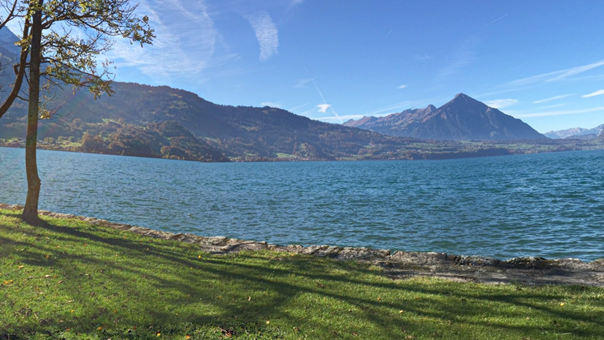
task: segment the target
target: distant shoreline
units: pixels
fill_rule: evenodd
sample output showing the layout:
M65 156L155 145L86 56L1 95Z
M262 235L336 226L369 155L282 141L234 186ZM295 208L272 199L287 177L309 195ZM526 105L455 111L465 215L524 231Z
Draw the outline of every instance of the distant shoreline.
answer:
M303 162L326 161L371 161L398 160L403 161L426 160L442 160L465 159L534 154L565 152L604 150L604 143L590 148L565 148L549 150L526 150L520 151L516 150L512 151L504 148L496 148L478 149L473 151L463 152L441 153L429 153L413 154L406 157L387 157L365 158L354 159L346 157L331 159L314 159L283 157L270 158L266 157L248 158L244 159L234 158L224 161L199 160L157 156L123 153L100 152L53 148L42 145L38 145L38 150L106 155L135 157L157 159L161 159L180 160L207 163L261 163L282 162ZM0 138L0 148L24 149L25 146L5 145Z

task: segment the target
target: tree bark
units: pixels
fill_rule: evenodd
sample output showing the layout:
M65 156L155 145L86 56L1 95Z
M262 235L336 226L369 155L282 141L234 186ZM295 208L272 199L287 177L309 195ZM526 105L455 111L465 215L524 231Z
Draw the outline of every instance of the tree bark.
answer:
M37 166L37 157L36 153L39 110L40 72L41 57L42 13L39 8L33 15L31 30L32 38L30 48L30 60L29 93L28 121L26 139L26 150L25 154L26 160L26 169L28 188L27 196L22 217L25 221L35 224L39 223L38 210L38 206L41 183L38 175ZM43 0L38 0L39 7L43 4Z

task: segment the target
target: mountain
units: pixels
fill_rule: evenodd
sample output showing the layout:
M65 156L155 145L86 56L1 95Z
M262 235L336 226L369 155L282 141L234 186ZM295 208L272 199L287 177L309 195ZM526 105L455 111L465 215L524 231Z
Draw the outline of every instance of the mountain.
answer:
M601 147L604 143L542 139L518 144L495 141L485 142L429 141L406 137L394 137L358 128L320 122L276 108L217 105L187 91L168 87L116 82L112 85L115 94L95 100L89 91L81 90L74 93L69 88L55 91L50 107L58 109L51 119L40 121L38 131L39 147L48 149L214 162L219 161L366 160L381 159L439 159L506 155L518 153L561 151ZM26 102L17 100L10 109L0 120L0 146L23 147L26 127ZM425 116L428 121L437 113L449 119L462 115L459 111L466 107L478 112L484 105L460 94L451 102L438 109L432 106L422 110L414 110L416 114ZM483 115L498 123L497 117L488 109L476 116ZM14 48L8 45L0 53L4 58L14 52ZM6 78L0 78L4 85L9 84L11 74L7 72ZM3 36L0 30L0 46L10 40Z
M425 139L444 140L526 140L546 138L521 120L514 118L484 104L460 92L453 100L438 108L430 105L424 109L412 109L382 117L364 117L359 120L351 120L345 123L345 126L361 128L393 136L409 137Z
M603 124L591 129L581 128L579 127L556 131L552 131L545 133L545 136L556 139L565 138L587 139L596 138L601 135L604 130L604 124Z

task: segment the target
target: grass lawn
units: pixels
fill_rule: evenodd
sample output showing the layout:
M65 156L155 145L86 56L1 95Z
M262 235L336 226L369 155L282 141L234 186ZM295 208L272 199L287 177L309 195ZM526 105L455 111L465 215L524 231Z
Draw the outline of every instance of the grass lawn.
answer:
M381 275L380 268L363 263L334 261L329 259L275 252L248 252L216 257L200 252L196 245L149 238L131 233L88 224L79 220L45 218L45 226L35 227L22 222L15 211L0 210L0 339L110 339L334 339L602 339L604 335L604 289L591 287L489 285L452 282L434 279L392 280Z

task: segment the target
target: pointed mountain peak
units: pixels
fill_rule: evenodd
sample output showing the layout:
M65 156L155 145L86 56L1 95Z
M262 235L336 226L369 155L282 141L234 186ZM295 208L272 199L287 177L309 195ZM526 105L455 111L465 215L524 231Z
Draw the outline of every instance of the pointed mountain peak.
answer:
M433 105L431 104L427 106L426 109L427 110L431 112L435 111L438 109Z
M469 105L476 106L480 105L481 107L484 106L486 110L486 105L483 103L463 93L458 93L452 100L445 104L440 108L439 109L453 105L455 106L459 106L461 105L465 106Z
M463 93L459 93L453 98L452 102L457 101L473 101L478 102L478 101Z

